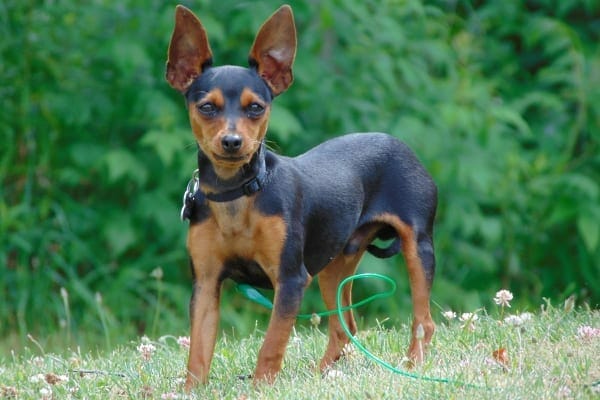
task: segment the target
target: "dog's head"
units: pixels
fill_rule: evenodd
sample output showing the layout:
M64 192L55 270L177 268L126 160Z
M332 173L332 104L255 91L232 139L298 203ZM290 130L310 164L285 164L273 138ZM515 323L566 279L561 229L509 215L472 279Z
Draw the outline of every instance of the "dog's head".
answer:
M211 50L205 30L198 18L188 9L180 5L176 7L175 26L169 45L166 78L171 86L185 95L192 129L200 148L223 177L235 174L244 164L248 163L259 147L266 133L272 98L285 91L293 82L292 67L296 50L296 32L291 8L285 5L278 9L262 26L257 34L249 55L249 67L227 66L213 67Z

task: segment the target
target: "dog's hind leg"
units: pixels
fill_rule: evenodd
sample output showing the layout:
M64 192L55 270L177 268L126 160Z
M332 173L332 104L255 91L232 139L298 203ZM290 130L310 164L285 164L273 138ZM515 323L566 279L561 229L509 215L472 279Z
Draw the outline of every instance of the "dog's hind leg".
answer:
M397 233L400 239L403 256L405 260L408 272L413 306L413 316L411 340L408 351L408 355L412 363L418 363L422 362L428 346L435 330L435 325L431 317L430 308L430 294L433 281L435 266L431 225L422 228L417 224L408 224L395 215L386 213L378 216L376 220L393 228Z
M433 248L433 243L431 235L420 232L403 223L399 231L402 238L402 250L408 270L413 307L413 317L411 341L408 352L411 362L421 363L434 333L435 325L432 319L430 309L430 295L435 266L435 258Z

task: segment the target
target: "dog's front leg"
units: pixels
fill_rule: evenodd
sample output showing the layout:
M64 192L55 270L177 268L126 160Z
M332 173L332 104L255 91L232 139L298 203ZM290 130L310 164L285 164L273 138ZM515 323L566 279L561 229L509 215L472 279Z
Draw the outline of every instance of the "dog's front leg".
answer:
M298 277L284 279L275 286L274 306L269 324L262 347L259 352L257 364L254 376L254 383L263 382L272 383L282 367L283 358L290 335L297 316L306 286L310 283L310 277L306 274Z
M214 351L217 334L219 318L219 305L221 286L221 282L216 274L206 275L196 278L190 303L190 313L191 325L190 346L188 362L188 369L185 387L187 392L199 382L204 384L207 383L210 367Z

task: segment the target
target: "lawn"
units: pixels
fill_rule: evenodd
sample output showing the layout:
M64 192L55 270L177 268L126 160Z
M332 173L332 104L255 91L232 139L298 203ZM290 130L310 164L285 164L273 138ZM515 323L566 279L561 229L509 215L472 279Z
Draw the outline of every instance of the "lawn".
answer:
M188 396L181 391L189 342L187 337L163 336L155 339L139 338L106 354L83 353L78 349L66 350L61 354L46 352L35 338L31 338L30 346L0 360L0 398L39 399L80 398L93 399L116 398L151 399L220 398L233 399L378 399L384 398L531 399L590 399L600 397L600 312L584 306L573 310L572 304L552 306L548 300L535 312L515 312L507 306L499 306L491 312L483 310L457 315L447 310L437 312L438 328L426 363L408 373L402 368L409 329L407 324L382 321L372 327L363 327L357 338L368 350L398 369L391 371L377 364L353 346L348 346L347 355L323 376L314 371L327 340L325 324L299 326L290 340L283 370L273 386L253 386L250 380L242 378L252 372L264 332L259 327L247 338L224 333L218 341L209 384ZM436 382L428 378L449 381Z

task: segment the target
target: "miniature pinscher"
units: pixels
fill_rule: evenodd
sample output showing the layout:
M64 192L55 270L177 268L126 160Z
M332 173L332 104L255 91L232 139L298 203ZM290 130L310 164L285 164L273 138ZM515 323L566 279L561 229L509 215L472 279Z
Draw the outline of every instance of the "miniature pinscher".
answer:
M185 194L182 216L190 221L187 243L193 277L193 292L190 303L191 336L186 385L188 391L198 382L207 383L217 335L221 286L226 278L264 288L274 288L274 306L253 377L255 382L272 382L281 368L286 347L306 288L317 274L321 294L328 309L336 308L336 289L341 281L354 273L363 254L367 251L378 257L389 257L401 251L405 259L410 282L414 314L408 355L413 362L421 361L435 329L430 313L430 295L435 263L432 235L437 202L437 189L430 176L408 147L393 137L382 133L350 134L330 140L295 158L280 156L268 150L264 142L273 98L285 91L293 82L292 67L296 50L296 31L291 7L283 5L261 26L250 51L248 68L236 66L212 66L212 53L204 27L194 14L183 6L176 6L175 25L169 47L166 77L169 84L184 95L194 136L198 145L198 169ZM344 347L349 342L336 315L329 318L329 342L319 368L324 371L340 358ZM350 310L343 316L351 331L356 333L356 324ZM351 304L351 284L343 289L343 307ZM377 238L390 241L389 247L382 248L371 243Z

